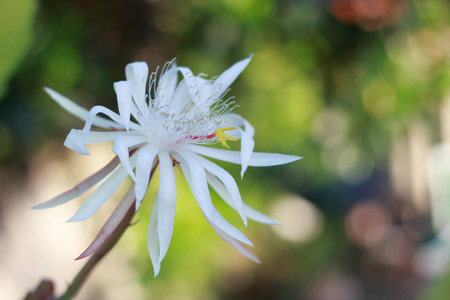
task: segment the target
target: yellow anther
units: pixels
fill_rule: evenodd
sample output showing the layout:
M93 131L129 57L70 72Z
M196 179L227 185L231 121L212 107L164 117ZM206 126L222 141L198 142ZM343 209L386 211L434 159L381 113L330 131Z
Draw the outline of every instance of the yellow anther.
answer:
M238 139L231 136L225 133L225 131L234 130L238 128L234 127L227 127L225 128L221 128L216 130L215 133L216 136L223 146L229 148L229 147L226 142L226 140L233 141L237 141Z

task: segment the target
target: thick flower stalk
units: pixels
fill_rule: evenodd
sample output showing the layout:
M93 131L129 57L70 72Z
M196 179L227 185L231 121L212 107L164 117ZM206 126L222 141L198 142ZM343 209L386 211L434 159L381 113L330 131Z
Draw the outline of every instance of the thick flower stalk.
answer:
M159 186L151 215L148 233L148 249L154 268L155 276L159 273L160 265L168 250L174 227L176 200L176 187L173 166L180 167L208 223L223 239L245 256L258 262L258 258L242 244L252 245L251 241L222 217L212 203L208 185L212 187L226 202L238 212L246 226L248 218L267 224L278 224L274 220L243 203L235 179L226 171L204 157L208 157L242 165L241 178L248 166L270 166L284 164L300 159L296 156L254 152L253 127L241 116L232 112L235 106L233 101L223 99L230 85L251 61L251 56L235 64L215 79L208 80L201 76L194 76L190 69L176 66L175 62L168 62L158 76L157 71L151 74L148 87L148 68L145 62L130 63L126 68L126 80L114 83L119 114L103 106L96 106L88 111L49 88L44 89L56 102L69 112L86 122L82 130L71 129L64 145L80 154L89 155L88 144L114 141L113 151L118 155L101 170L70 190L34 208L47 208L65 203L77 197L105 178L102 184L86 199L70 221L80 221L91 217L115 191L124 180L130 177L134 183L93 242L79 258L85 257L95 252L119 223L134 202L137 211L146 193L151 175L159 163ZM228 141L240 141L240 151L208 147L213 144L219 143L228 149ZM92 131L91 126L102 128L107 131ZM99 114L106 115L109 119L101 118Z

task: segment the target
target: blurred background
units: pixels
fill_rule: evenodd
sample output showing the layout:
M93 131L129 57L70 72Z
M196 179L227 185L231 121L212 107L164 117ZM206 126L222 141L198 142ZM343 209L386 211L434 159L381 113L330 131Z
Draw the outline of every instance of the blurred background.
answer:
M175 232L160 274L155 280L147 249L147 228L158 181L154 181L133 226L128 230L118 245L94 271L78 299L304 299L309 300L408 299L448 299L450 294L450 93L450 2L442 0L131 0L67 0L0 0L0 299L21 299L45 277L54 280L59 295L85 262L74 260L91 242L123 194L122 189L91 219L78 223L66 223L86 196L66 205L45 211L32 211L31 207L68 189L106 164L112 156L112 144L90 146L92 155L87 157L73 153L62 145L70 128L82 129L83 122L65 112L42 91L44 86L51 87L87 108L100 104L118 110L112 83L124 79L124 67L129 62L146 61L153 70L176 57L178 64L213 77L252 53L255 57L233 86L227 96L236 96L236 111L256 127L256 152L274 152L304 156L303 160L288 165L268 168L249 168L243 180L239 181L239 166L221 163L237 179L244 201L280 221L282 226L267 226L252 222L245 229L237 215L214 194L213 201L221 213L253 241L254 251L263 263L258 265L241 256L217 236L203 218L180 172L176 170L178 199Z

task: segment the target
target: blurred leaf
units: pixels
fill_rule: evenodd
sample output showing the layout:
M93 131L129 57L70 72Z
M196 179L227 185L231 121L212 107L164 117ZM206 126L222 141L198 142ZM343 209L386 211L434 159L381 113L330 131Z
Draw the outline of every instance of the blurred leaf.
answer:
M0 54L0 100L6 91L8 81L18 67L30 47L33 40L33 23L37 7L36 1L32 0L2 0L0 3Z

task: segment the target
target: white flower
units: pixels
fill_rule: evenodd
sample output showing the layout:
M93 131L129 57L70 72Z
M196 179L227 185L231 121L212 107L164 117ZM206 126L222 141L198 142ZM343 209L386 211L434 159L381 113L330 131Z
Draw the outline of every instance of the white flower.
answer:
M254 153L253 128L244 118L232 112L234 105L233 101L222 99L231 84L250 62L251 56L235 64L216 79L208 80L199 75L195 77L187 67L177 67L174 62L167 63L157 79L157 72L151 74L149 86L147 91L148 68L145 62L130 63L126 68L126 80L113 83L117 97L119 115L104 106L95 106L89 112L51 89L45 88L46 92L67 111L87 122L82 130L71 129L64 145L81 154L89 155L86 144L114 141L113 150L117 155L107 166L72 189L34 208L47 208L62 204L80 195L107 176L106 180L86 199L70 221L82 221L93 215L128 176L134 183L92 244L79 258L85 257L93 253L111 233L135 201L137 210L146 193L151 174L158 164L160 181L150 220L148 235L148 248L156 276L159 272L161 262L167 253L173 232L176 202L176 189L173 165L179 165L206 219L215 231L226 241L244 255L258 262L258 258L240 243L253 245L241 232L226 221L213 206L208 188L208 184L231 206L239 213L246 226L248 218L267 224L278 224L274 220L243 203L236 182L229 173L203 156L242 165L241 178L248 166L270 166L288 163L301 158L296 156L267 153ZM206 147L217 142L228 148L227 141L241 141L241 151L235 151ZM110 130L106 131L91 131L91 125ZM99 117L98 113L106 115L110 120ZM183 77L180 83L178 78L179 72Z

